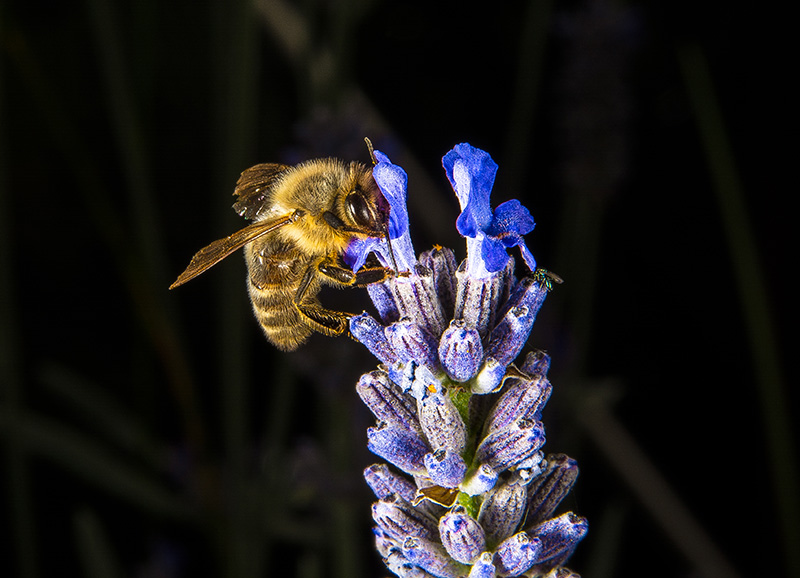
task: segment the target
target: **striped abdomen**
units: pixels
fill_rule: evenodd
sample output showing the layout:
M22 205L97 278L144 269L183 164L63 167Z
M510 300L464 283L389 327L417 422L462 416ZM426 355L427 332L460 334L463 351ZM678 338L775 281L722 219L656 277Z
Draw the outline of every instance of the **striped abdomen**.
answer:
M268 238L258 240L245 247L245 255L248 268L248 288L255 316L262 328L268 340L280 349L287 351L294 350L307 340L313 330L294 305L293 301L303 278L312 260L289 245ZM315 279L304 297L303 302L315 302L319 286Z

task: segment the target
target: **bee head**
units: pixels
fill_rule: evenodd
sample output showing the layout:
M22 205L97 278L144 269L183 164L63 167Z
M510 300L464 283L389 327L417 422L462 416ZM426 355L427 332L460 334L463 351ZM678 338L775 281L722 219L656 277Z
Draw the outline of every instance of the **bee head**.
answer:
M372 170L362 174L353 190L346 195L344 201L344 208L348 216L359 228L371 232L370 236L383 237L388 245L393 267L396 272L397 268L394 256L389 231L390 205L381 192L372 175Z
M352 190L345 195L344 206L348 219L360 229L374 233L378 236L382 236L386 230L389 219L389 205L381 193L369 171L359 178Z

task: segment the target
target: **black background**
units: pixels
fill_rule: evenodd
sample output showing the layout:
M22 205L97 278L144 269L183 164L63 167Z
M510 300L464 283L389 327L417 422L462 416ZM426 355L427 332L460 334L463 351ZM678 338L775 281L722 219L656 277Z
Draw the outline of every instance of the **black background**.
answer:
M459 211L440 166L441 156L460 141L489 151L500 166L492 202L519 197L533 213L538 228L526 238L539 263L566 279L546 301L528 344L551 353L554 393L544 417L549 451L567 452L581 465L581 478L564 506L588 517L591 529L569 566L589 576L709 577L639 497L641 490L675 514L659 483L627 482L642 455L715 546L690 537L701 560L720 554L740 577L798 575L785 561L783 515L797 520L774 491L775 470L790 465L797 432L769 433L798 403L789 337L794 249L786 152L789 100L781 80L790 70L775 42L780 15L722 3L497 2L476 7L451 2L290 3L308 40L305 53L294 57L285 49L298 30L270 4L90 0L58 4L12 1L0 5L0 209L2 273L2 525L9 535L0 548L0 574L9 576L170 577L213 576L381 576L387 573L371 550L369 494L359 472L375 460L366 451L364 429L372 423L352 386L376 362L356 342L315 337L297 353L283 354L269 347L249 313L241 260L233 257L177 292L165 290L199 247L242 226L228 196L240 171L256 162L299 160L327 155L368 161L363 136L408 170L413 239L419 252L438 242L465 253L452 225ZM369 306L364 292L323 293L324 302L356 311ZM597 417L610 416L642 454L619 445ZM729 199L741 199L741 219L726 217ZM782 395L763 405L761 392L782 385ZM745 304L756 305L750 324Z

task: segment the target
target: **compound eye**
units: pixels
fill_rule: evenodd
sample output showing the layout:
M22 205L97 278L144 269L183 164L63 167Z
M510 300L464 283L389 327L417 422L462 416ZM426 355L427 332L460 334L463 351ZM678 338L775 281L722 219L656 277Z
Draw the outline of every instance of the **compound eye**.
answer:
M355 190L347 195L346 202L347 209L355 222L359 226L371 229L375 229L376 223L376 216L374 210L361 190Z

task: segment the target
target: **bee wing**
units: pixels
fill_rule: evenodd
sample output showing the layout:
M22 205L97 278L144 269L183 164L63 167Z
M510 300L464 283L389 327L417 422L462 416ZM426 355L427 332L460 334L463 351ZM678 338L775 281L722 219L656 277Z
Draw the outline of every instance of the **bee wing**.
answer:
M204 272L211 267L248 243L262 236L278 229L297 220L301 214L298 210L291 214L275 219L258 221L222 239L217 240L197 252L192 258L190 263L186 269L168 289L172 289L183 284Z
M291 168L290 166L276 163L266 163L253 166L242 172L235 188L234 195L239 198L233 206L234 210L241 216L249 220L253 220L257 218L262 210L266 208L267 194L276 179L287 170Z

